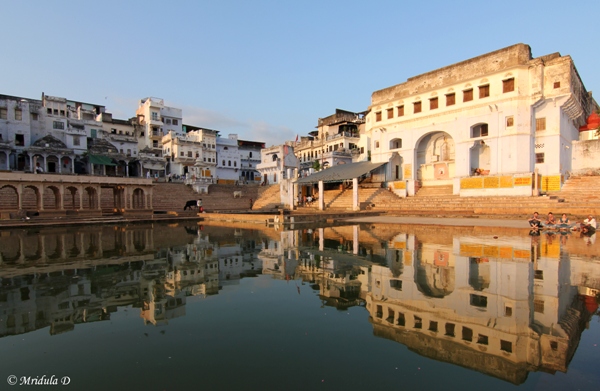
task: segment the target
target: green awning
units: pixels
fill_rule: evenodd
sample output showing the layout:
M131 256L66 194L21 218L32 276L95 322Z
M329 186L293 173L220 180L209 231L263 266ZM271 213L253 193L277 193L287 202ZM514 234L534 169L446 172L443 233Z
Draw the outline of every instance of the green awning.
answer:
M88 161L93 164L100 165L112 166L116 166L115 162L114 164L112 160L112 159L106 156L96 155L88 155Z

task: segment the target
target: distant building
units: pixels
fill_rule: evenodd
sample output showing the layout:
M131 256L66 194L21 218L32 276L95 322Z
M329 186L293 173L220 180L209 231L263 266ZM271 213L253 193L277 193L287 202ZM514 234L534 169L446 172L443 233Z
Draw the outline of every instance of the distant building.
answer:
M216 141L217 153L217 164L216 171L219 181L224 181L233 183L240 180L241 172L240 174L241 162L238 146L238 141L237 134L230 134L227 138L217 137Z
M263 184L278 184L282 182L282 180L294 178L294 173L298 168L299 162L294 153L294 147L286 144L262 149L261 154L261 163L256 166L263 179Z

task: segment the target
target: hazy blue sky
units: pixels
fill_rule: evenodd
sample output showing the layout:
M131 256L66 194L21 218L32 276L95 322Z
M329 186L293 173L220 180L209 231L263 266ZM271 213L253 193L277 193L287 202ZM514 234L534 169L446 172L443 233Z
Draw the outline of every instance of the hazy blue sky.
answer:
M184 123L220 130L222 135L236 133L243 139L261 141L274 145L314 130L319 118L329 116L337 108L360 112L369 108L371 92L403 82L410 77L518 43L530 44L534 57L556 52L572 57L587 89L600 92L600 51L598 43L600 1L438 1L263 1L259 0L233 1L128 1L0 0L0 93L39 99L42 93L105 106L117 118L125 119L134 116L139 99L149 96L165 99L165 105L182 108Z

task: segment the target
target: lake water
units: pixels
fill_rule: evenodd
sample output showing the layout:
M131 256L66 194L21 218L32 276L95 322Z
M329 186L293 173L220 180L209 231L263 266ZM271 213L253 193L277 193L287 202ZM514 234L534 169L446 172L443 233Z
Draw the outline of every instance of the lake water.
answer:
M581 237L577 234L529 236L527 231L490 228L456 228L369 224L285 230L281 227L208 226L190 222L183 224L145 224L0 231L0 389L11 389L10 383L54 381L69 383L66 388L78 390L362 390L367 389L444 390L594 390L599 388L600 329L596 297L600 288L600 251L594 237Z

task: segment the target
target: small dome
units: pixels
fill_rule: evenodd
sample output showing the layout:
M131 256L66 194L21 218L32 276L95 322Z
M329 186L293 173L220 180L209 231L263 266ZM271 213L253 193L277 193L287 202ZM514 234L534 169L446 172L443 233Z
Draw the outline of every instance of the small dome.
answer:
M47 148L47 147L51 148L60 149L67 149L67 146L61 141L55 137L51 135L46 135L32 144L33 147Z

